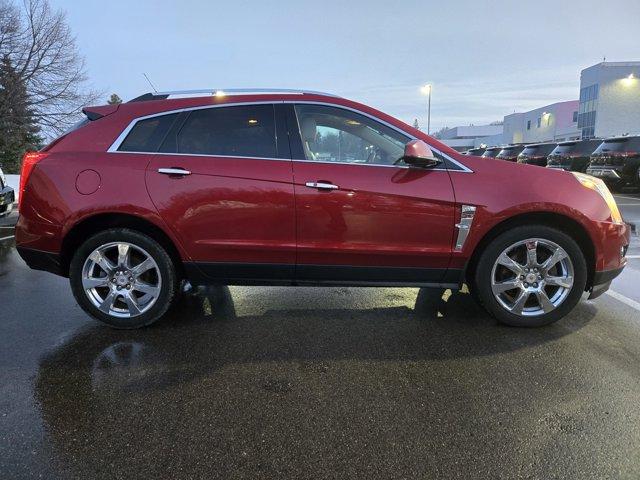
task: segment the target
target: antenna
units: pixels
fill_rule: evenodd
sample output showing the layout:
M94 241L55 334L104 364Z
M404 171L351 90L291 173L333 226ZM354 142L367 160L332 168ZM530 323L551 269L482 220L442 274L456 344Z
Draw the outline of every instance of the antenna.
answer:
M157 93L157 89L156 88L149 78L146 73L143 72L143 74L146 79L152 88L155 93Z

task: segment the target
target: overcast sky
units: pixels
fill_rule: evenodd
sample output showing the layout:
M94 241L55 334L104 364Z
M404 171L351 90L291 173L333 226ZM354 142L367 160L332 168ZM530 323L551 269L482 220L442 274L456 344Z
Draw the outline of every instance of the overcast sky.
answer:
M411 123L415 117L426 130L426 98L419 93L420 84L433 83L432 131L444 126L479 124L501 119L505 114L539 107L552 102L578 98L580 69L602 61L640 60L640 0L578 1L492 1L314 0L250 1L164 0L51 0L53 6L65 9L81 53L85 56L92 85L127 100L151 89L142 75L145 71L160 90L200 88L259 87L303 88L333 92L371 105Z

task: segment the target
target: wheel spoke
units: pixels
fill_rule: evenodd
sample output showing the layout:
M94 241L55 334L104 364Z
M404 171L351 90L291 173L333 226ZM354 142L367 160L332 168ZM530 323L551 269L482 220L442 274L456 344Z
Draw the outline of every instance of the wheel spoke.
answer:
M128 292L124 294L123 293L123 297L131 315L136 315L140 313L141 311L136 299L135 298L131 293L132 292Z
M523 266L514 261L514 260L505 253L504 253L498 258L497 263L505 267L518 275L524 274Z
M132 268L131 271L135 276L138 276L147 271L153 268L155 268L155 263L151 258L147 258L139 264Z
M513 304L511 308L512 313L521 314L526 303L530 295L530 292L524 290L520 291Z
M102 269L105 273L110 274L117 267L103 255L101 251L97 250L91 254L89 258Z
M108 277L97 278L95 277L88 277L82 279L83 289L87 290L99 287L108 287L109 283L108 282Z
M129 258L130 246L127 244L118 244L118 267L128 268L129 264Z
M573 276L566 276L562 277L556 276L549 276L545 278L545 283L550 286L556 286L566 288L571 288L573 284Z
M110 291L108 295L104 298L100 304L99 309L103 312L108 314L111 310L112 309L119 294L113 291Z
M533 240L526 243L527 255L527 267L537 267L538 265L537 258L537 254L538 240Z
M160 288L157 286L137 280L132 284L132 290L147 294L154 296L154 297L158 295Z
M519 281L515 279L508 280L501 282L492 282L492 289L493 293L497 295L505 292L520 287Z
M542 268L544 272L548 272L555 265L559 262L568 257L567 255L561 247L557 247L554 251L552 255L543 263Z
M543 311L547 313L555 309L555 307L543 289L535 291L535 295L538 302Z

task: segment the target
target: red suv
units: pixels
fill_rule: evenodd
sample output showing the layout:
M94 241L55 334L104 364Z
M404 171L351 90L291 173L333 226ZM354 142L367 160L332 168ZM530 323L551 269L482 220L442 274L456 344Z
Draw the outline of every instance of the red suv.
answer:
M182 279L196 284L410 286L460 288L464 283L491 314L509 325L536 326L551 323L571 311L586 290L594 297L604 292L625 266L629 232L608 189L600 180L581 174L465 156L400 121L367 106L327 94L298 91L251 91L149 93L124 104L85 108L86 121L39 152L29 153L24 157L16 238L18 251L30 267L69 277L73 294L82 308L94 317L118 328L147 326L162 316L175 299Z

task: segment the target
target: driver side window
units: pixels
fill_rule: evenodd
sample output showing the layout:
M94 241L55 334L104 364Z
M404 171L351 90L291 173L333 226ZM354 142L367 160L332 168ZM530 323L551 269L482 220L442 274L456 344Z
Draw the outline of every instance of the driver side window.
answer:
M329 162L392 165L397 163L404 153L404 147L410 138L390 128L367 117L351 111L331 106L308 104L297 104L295 108L304 151L307 160L322 162Z

